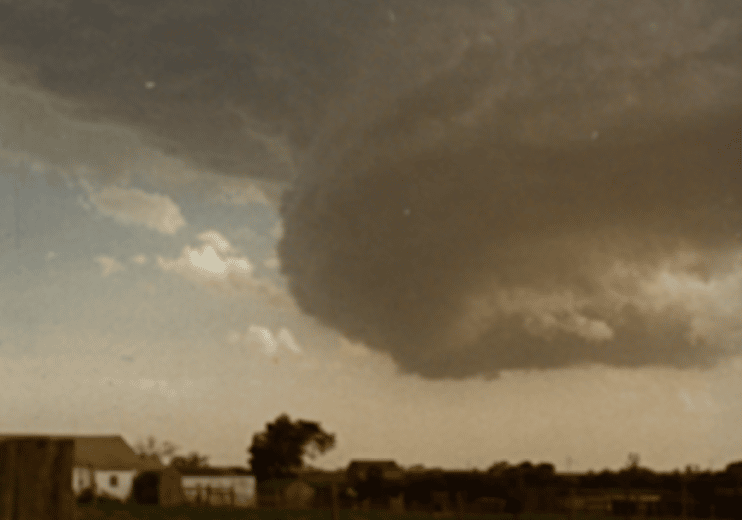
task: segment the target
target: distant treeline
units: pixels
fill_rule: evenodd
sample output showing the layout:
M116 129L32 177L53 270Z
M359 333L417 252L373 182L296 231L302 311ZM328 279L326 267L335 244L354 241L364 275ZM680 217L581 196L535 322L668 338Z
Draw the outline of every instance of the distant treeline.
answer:
M349 505L367 502L372 507L386 507L394 497L402 501L406 510L454 510L458 508L469 511L518 513L523 512L569 512L574 497L581 497L576 508L587 511L591 507L604 507L603 512L617 514L651 514L703 517L735 518L742 513L742 462L731 464L723 471L702 471L688 466L684 471L658 472L632 464L620 470L566 474L556 472L553 464L525 462L517 465L499 463L486 470L457 471L418 468L405 471L403 478L387 479L373 473L363 480L346 480L347 487L341 492L341 499ZM605 506L587 506L584 497L592 497L593 503Z

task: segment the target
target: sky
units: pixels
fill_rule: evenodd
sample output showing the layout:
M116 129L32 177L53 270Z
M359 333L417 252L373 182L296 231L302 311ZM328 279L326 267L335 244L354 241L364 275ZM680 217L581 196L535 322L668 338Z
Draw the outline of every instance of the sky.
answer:
M330 469L356 458L393 458L403 465L484 469L499 461L549 461L561 470L620 468L637 452L643 465L664 471L694 465L719 468L742 457L742 198L740 137L742 90L740 8L725 2L684 2L682 9L644 0L618 12L607 3L512 4L467 2L358 5L345 11L330 2L290 14L255 2L264 22L241 40L234 26L199 33L198 18L225 25L237 14L185 1L180 19L164 0L140 11L107 1L110 18L81 18L72 2L49 2L54 17L40 19L9 3L17 27L0 42L0 430L12 433L122 434L131 444L150 436L208 456L213 464L245 464L251 437L281 413L318 422L337 437L337 447L311 464ZM41 41L56 23L67 30L58 47ZM197 54L182 33L204 38ZM228 70L205 69L200 61L229 64ZM138 45L136 64L123 50ZM247 53L240 75L231 69Z

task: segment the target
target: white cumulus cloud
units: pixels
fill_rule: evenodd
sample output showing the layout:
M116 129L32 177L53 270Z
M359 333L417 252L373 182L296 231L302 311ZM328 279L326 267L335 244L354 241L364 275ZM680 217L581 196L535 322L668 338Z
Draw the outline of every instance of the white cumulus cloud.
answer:
M204 282L212 282L236 285L243 283L249 283L252 277L253 267L249 260L245 257L233 256L223 254L218 246L211 243L206 243L196 248L188 246L184 248L179 258L175 259L166 259L159 257L158 262L162 269L176 272L192 280Z
M219 233L215 231L206 231L197 236L203 243L197 247L186 246L179 257L175 259L170 259L158 257L158 264L163 270L177 273L193 282L200 283L210 287L222 290L251 292L262 296L269 304L280 307L291 307L294 303L292 298L283 290L267 280L259 279L254 276L254 267L247 257L239 256L229 242Z

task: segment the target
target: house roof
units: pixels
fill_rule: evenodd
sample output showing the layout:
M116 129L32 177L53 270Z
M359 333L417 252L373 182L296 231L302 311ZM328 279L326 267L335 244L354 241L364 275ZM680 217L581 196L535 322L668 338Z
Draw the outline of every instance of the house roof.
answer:
M74 466L81 467L91 467L98 469L118 470L133 469L142 471L164 469L163 465L156 457L140 458L120 435L101 436L25 435L0 435L0 442L10 440L33 439L68 440L74 441Z

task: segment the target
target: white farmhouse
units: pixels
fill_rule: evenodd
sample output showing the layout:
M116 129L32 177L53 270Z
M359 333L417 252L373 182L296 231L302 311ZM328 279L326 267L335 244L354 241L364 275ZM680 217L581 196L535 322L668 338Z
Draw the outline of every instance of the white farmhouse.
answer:
M119 436L85 436L83 437L73 437L75 448L74 464L72 486L76 496L86 489L93 489L99 495L106 495L125 501L131 494L135 477L143 471L159 471L165 467L157 460L140 458L126 442Z
M130 497L135 479L139 474L146 472L163 473L164 467L160 461L152 458L143 459L137 456L131 447L119 435L101 436L82 436L0 435L0 441L17 439L40 438L57 440L68 439L74 442L74 452L72 482L72 490L77 497L85 490L89 489L99 496L107 496L124 501Z

